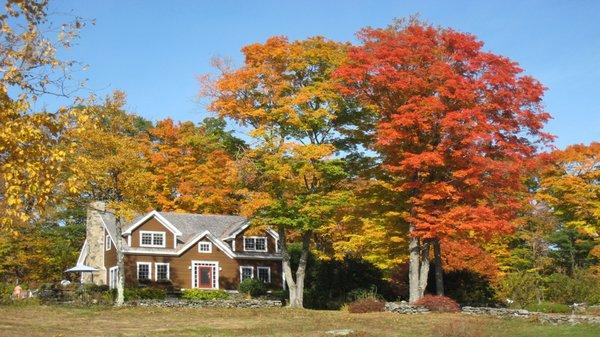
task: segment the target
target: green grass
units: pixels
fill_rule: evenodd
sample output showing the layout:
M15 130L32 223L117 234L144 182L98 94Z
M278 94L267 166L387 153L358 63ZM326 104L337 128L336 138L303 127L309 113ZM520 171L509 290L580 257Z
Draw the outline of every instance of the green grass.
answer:
M0 335L8 337L39 336L237 336L331 336L324 333L333 329L353 329L355 337L380 336L428 336L441 337L460 336L464 337L551 336L600 336L600 325L560 325L562 326L543 325L521 320L504 320L455 314L402 315L390 313L353 314L337 311L326 311L279 309L201 309L181 308L177 309L157 308L112 308L108 307L80 308L61 306L46 306L31 305L27 306L0 306Z

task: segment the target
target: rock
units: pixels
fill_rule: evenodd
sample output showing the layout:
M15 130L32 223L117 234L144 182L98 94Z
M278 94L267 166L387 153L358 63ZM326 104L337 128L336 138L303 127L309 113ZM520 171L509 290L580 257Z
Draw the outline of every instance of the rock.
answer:
M335 336L348 336L354 333L354 331L350 329L338 329L336 330L331 330L324 332L327 334Z

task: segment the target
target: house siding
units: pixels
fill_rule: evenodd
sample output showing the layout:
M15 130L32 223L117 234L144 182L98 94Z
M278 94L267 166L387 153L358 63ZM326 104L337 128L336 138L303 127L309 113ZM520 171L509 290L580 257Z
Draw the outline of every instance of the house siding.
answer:
M106 251L106 242L104 242L104 247L103 245L104 253L104 263L107 283L110 278L109 276L109 272L110 268L116 266L117 264L117 257L115 243L111 241L111 246L110 250ZM104 231L104 236L105 240L106 240L108 233L105 229Z
M137 283L137 262L152 262L152 280L155 280L155 267L154 263L169 263L171 283L179 288L192 288L192 271L190 268L193 261L205 261L218 262L219 268L219 288L227 290L236 290L240 280L239 266L247 266L265 266L271 268L271 288L281 288L282 284L281 279L281 261L263 260L232 259L223 252L213 243L211 253L204 253L198 252L198 246L196 243L179 256L166 256L135 254L127 254L125 258L126 269L125 276L127 284L134 285Z

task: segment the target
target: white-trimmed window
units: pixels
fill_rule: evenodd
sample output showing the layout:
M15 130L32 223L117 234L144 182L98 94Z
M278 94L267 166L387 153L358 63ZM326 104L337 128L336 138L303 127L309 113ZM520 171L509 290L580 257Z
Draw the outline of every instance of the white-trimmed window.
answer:
M110 289L114 289L117 287L118 279L118 268L116 265L115 267L111 267L109 270L109 287Z
M198 252L203 253L211 253L212 251L212 243L210 242L199 242L198 245Z
M151 278L151 269L152 263L148 262L137 262L137 279L141 281L142 280L150 280Z
M267 238L265 237L245 237L243 238L244 242L244 251L253 251L266 252L267 250Z
M111 250L112 245L110 235L107 234L105 237L105 250L107 251Z
M254 277L254 268L251 266L240 266L240 281L244 281L246 279L250 279Z
M166 247L166 239L165 241L166 234L165 232L147 231L140 231L140 246L145 247Z
M155 280L158 281L166 281L170 279L170 267L169 263L155 263Z
M270 283L271 281L271 274L270 267L260 266L258 267L257 268L257 278L264 283Z

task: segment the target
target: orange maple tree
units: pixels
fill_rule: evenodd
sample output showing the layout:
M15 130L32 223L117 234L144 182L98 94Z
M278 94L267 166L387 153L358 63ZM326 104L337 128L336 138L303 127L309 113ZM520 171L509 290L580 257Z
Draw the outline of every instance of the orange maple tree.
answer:
M525 75L518 65L507 58L482 50L483 44L472 35L446 29L433 27L412 19L383 29L364 28L357 34L363 45L349 49L348 61L338 70L337 75L343 82L343 91L377 110L380 116L373 148L381 154L383 161L382 167L395 178L395 189L407 195L409 208L402 218L410 225L410 273L411 302L422 296L427 280L430 245L434 246L436 261L436 280L441 284L440 238L465 239L490 236L512 230L511 222L522 201L520 194L523 190L522 178L538 148L550 142L553 137L543 131L544 124L550 117L541 104L544 88L537 80Z
M155 202L163 211L184 211L196 213L235 214L239 211L239 197L236 193L238 178L237 170L233 156L228 153L221 142L212 138L201 125L196 127L193 122L175 123L169 118L158 122L150 131L153 138L151 153L149 155L152 169L155 176Z

